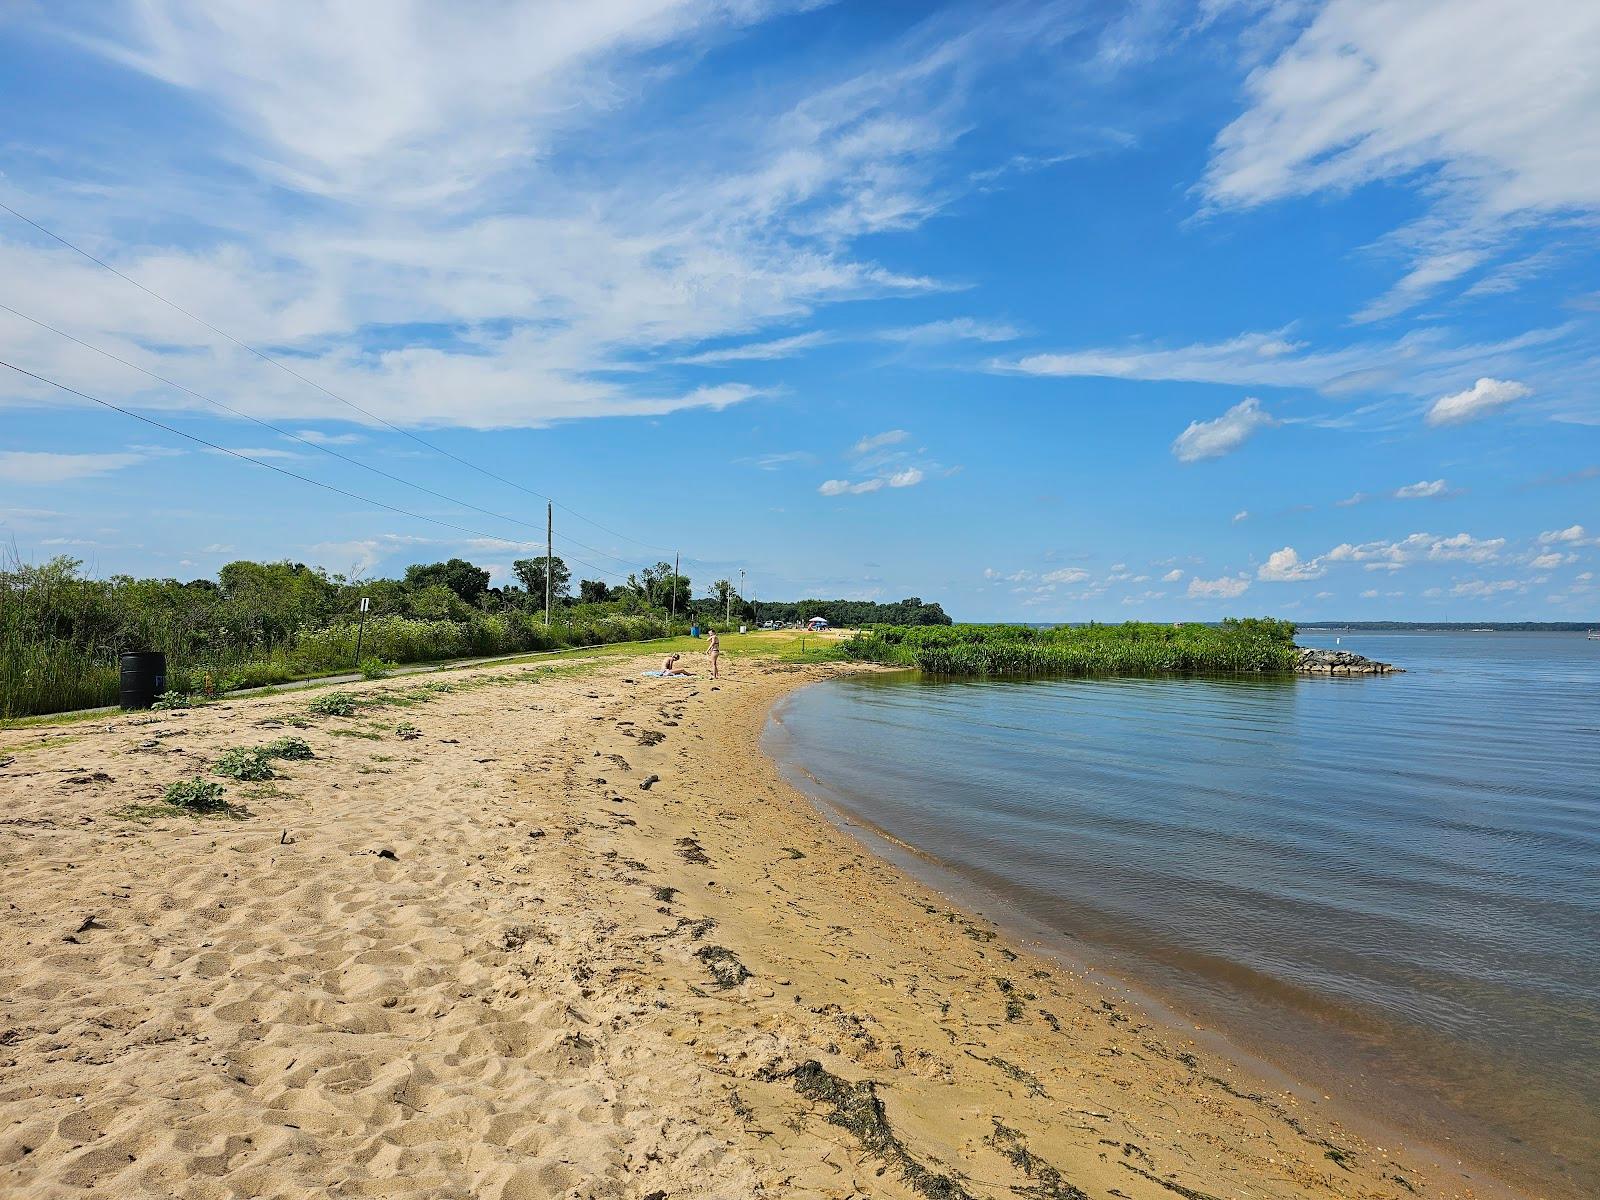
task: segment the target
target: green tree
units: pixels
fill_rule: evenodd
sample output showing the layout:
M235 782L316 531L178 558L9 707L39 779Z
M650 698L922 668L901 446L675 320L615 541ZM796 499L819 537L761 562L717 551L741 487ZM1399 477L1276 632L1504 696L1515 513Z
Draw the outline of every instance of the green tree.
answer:
M408 567L405 576L406 586L416 592L434 585L443 586L467 603L475 605L489 587L489 572L459 558L452 558L446 562L429 564L415 564Z
M579 583L579 592L581 603L602 603L610 599L610 590L604 581L583 579Z
M542 606L545 595L545 582L546 560L542 557L515 560L512 565L513 573L527 593L535 607ZM558 555L551 560L552 596L557 603L570 597L570 570Z

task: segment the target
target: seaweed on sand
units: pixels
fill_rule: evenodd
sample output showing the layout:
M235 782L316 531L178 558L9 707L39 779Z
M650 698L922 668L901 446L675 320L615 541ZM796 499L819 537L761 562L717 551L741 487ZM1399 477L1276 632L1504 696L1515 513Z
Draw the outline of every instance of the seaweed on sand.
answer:
M1028 1149L1020 1132L1004 1125L998 1119L994 1119L994 1132L988 1143L1034 1183L1032 1187L1012 1189L1016 1194L1041 1200L1089 1200L1087 1194L1064 1179L1059 1170L1035 1156Z
M695 952L695 956L705 963L718 987L722 989L730 989L751 978L752 974L732 952L721 946L706 946Z
M698 841L691 837L685 837L676 840L675 844L681 856L688 862L694 864L707 864L711 861Z
M938 1173L914 1158L891 1128L882 1100L877 1095L877 1084L870 1079L852 1083L827 1071L815 1060L808 1060L788 1072L765 1076L770 1081L789 1078L800 1095L829 1109L826 1120L853 1134L868 1152L896 1171L909 1189L933 1200L975 1200L974 1196L948 1175Z
M1140 1176L1188 1200L1218 1200L1218 1198L1157 1175L1121 1158L1120 1165Z

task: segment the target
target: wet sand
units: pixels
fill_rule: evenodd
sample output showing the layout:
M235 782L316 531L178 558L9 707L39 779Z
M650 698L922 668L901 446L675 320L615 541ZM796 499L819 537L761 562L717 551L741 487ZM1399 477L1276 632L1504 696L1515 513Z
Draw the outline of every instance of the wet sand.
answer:
M1419 1150L1359 1135L1316 1104L1249 1072L1090 976L1034 954L877 858L821 817L757 750L766 710L787 689L846 668L731 659L729 679L644 679L650 659L603 658L586 665L508 666L342 688L392 702L295 728L314 692L0 735L0 1196L475 1197L1017 1196L1118 1198L1499 1196ZM263 784L227 783L242 819L114 812L156 802L165 784L201 773L224 749L302 735L316 754Z

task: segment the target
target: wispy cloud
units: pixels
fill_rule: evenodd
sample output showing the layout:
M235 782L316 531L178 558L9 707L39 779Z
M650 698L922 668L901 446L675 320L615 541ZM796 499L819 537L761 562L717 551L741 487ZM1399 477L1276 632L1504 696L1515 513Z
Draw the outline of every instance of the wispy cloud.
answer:
M1432 204L1427 214L1389 240L1409 252L1413 265L1392 288L1357 315L1375 321L1404 311L1498 255L1528 225L1557 213L1600 208L1600 145L1569 135L1600 122L1600 97L1587 67L1600 55L1600 9L1586 0L1553 0L1541 6L1538 21L1507 21L1501 5L1375 5L1355 0L1328 0L1273 59L1246 79L1247 110L1218 135L1201 190L1212 208L1244 207L1317 192L1341 193L1381 179L1410 183Z
M865 436L852 445L851 452L856 455L861 455L890 446L905 442L910 436L907 430L894 429L873 435Z
M1527 368L1531 354L1570 339L1576 330L1565 325L1528 332L1489 343L1456 341L1443 329L1427 327L1388 341L1362 341L1331 349L1313 349L1286 330L1248 333L1224 341L1167 348L1139 344L1032 355L1014 360L991 359L988 370L1051 377L1094 377L1313 390L1334 398L1360 394L1423 397L1461 383L1463 372L1489 370L1508 372Z
M1020 332L1008 324L962 317L929 322L918 325L880 330L876 336L884 340L912 344L936 344L956 341L1001 342L1013 340L1020 336Z
M0 451L0 481L24 485L45 485L62 483L106 474L123 469L144 461L145 455L134 453L90 453L86 454L22 451Z
M743 401L758 391L685 388L671 370L783 358L821 344L822 334L749 339L841 301L927 295L945 282L884 267L857 248L862 237L912 230L973 184L948 154L972 123L980 84L1011 62L1049 52L1083 22L1061 4L934 15L902 36L756 91L706 90L681 121L650 121L652 93L696 65L708 47L807 3L803 0L621 0L573 21L510 5L465 14L447 6L393 6L306 22L257 5L210 5L201 14L174 0L86 13L70 44L165 86L164 95L206 117L188 128L196 161L226 161L226 172L163 175L159 205L170 226L193 229L193 245L149 241L147 148L52 147L53 158L103 184L86 190L39 181L41 210L58 214L64 232L105 247L109 262L247 341L294 352L300 373L398 424L505 428L601 416L655 415ZM0 243L0 276L35 280L29 311L126 357L263 416L351 420L351 412L156 304L131 304L126 286L43 241ZM86 372L69 347L41 332L18 330L31 365L141 407L188 406L188 398L131 387L124 371ZM906 337L992 338L999 328L956 320ZM4 403L41 404L43 392L8 388ZM392 330L442 330L396 343ZM60 36L61 26L39 20L38 36Z
M824 332L811 332L786 338L740 345L702 352L676 359L679 364L700 365L720 365L733 362L777 360L792 357L806 350L823 344L830 339Z

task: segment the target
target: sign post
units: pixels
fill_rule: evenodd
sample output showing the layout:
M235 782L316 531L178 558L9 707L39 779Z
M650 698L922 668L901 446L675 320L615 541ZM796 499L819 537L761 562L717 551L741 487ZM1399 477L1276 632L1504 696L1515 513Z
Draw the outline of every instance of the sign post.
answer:
M355 665L359 668L361 660L361 651L364 633L364 624L366 615L370 608L370 598L364 596L360 598L359 607L358 636L355 657Z

